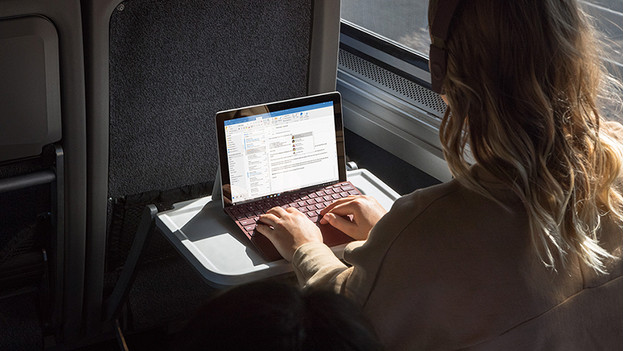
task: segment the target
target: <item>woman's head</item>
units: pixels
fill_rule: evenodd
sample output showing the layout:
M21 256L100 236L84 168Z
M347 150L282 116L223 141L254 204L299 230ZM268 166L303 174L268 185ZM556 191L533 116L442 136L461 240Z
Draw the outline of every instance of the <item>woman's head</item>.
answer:
M525 204L532 228L534 243L543 260L553 267L558 257L563 259L566 252L574 252L596 269L601 269L601 259L608 255L596 245L596 230L600 223L600 215L608 212L621 220L621 192L615 184L621 176L621 143L602 134L600 112L597 103L604 82L601 61L597 55L593 29L575 0L462 0L453 16L448 36L444 43L447 56L446 76L442 84L449 106L439 132L446 158L453 173L462 181L476 190L486 192L469 176L466 152L468 147L474 160L513 188ZM444 11L443 0L437 6L433 0L429 10L430 20L435 11Z

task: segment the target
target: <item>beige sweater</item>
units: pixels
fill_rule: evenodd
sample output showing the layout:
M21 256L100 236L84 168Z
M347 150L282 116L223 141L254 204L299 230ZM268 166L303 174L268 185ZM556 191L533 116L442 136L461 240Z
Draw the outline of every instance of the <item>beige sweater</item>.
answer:
M370 319L383 343L391 350L450 350L454 349L503 350L580 350L622 349L622 229L614 223L604 223L600 239L603 246L620 258L608 262L609 275L598 275L585 267L574 257L567 270L556 273L544 267L534 252L529 238L527 220L521 203L510 191L480 170L480 184L489 188L500 201L509 205L508 210L453 181L416 191L397 200L390 212L383 217L371 231L368 240L350 243L344 251L344 259L350 266L345 265L323 244L313 243L305 244L294 253L293 266L300 282L306 285L329 286L359 302Z

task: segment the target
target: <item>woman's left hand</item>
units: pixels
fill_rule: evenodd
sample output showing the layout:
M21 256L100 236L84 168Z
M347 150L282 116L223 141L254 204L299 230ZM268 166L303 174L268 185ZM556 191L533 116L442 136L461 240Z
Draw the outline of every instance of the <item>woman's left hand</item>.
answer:
M257 231L264 235L269 239L279 252L287 261L291 261L297 248L306 243L311 242L323 242L323 238L320 229L304 214L294 208L283 209L282 207L276 207L269 210L267 213L260 216L256 226Z

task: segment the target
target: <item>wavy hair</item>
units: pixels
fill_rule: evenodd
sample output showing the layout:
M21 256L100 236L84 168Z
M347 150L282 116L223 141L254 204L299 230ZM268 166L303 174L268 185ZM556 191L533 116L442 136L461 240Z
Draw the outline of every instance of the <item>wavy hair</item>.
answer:
M615 87L616 95L621 95L621 85L604 84L615 80L608 79L598 54L595 32L587 16L574 0L465 0L456 12L446 44L448 55L447 73L443 86L449 106L440 127L440 137L448 165L455 177L466 186L493 199L469 171L468 155L512 189L522 201L528 215L533 245L539 257L545 265L556 270L560 263L564 266L571 253L599 272L605 272L604 260L612 256L599 245L599 229L605 216L622 223L622 155L621 126L613 133L600 113L599 102L604 92Z

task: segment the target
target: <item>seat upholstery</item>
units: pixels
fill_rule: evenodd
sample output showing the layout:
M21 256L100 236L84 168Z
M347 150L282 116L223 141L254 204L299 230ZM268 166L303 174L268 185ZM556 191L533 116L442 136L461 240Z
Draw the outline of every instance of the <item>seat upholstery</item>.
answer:
M84 274L86 211L86 160L84 83L82 25L79 0L62 0L51 2L43 0L0 0L0 74L2 81L0 88L0 193L0 224L0 255L13 272L11 277L18 279L0 283L3 288L16 288L22 292L35 286L35 292L43 297L35 322L39 330L38 335L25 334L27 342L42 343L36 337L45 334L53 334L60 340L72 340L78 336L82 317L82 301ZM12 306L14 311L32 311L34 306ZM31 348L14 345L6 349ZM2 335L16 337L8 331ZM22 320L26 317L19 314L18 319Z
M89 249L86 306L90 328L97 332L101 305L120 266L124 261L138 223L138 215L146 203L156 203L163 209L175 202L210 194L217 164L214 117L218 110L335 90L339 26L339 3L325 0L301 0L285 2L212 1L190 0L169 2L152 0L108 1L83 1L86 24L87 103L89 174ZM152 235L143 260L157 264L176 259L177 254L161 235ZM149 302L151 297L137 288L131 292L130 301L144 301L132 307L136 315L151 313L147 309L159 307ZM138 316L135 320L137 327L142 321L154 322ZM164 289L150 294L168 294Z

